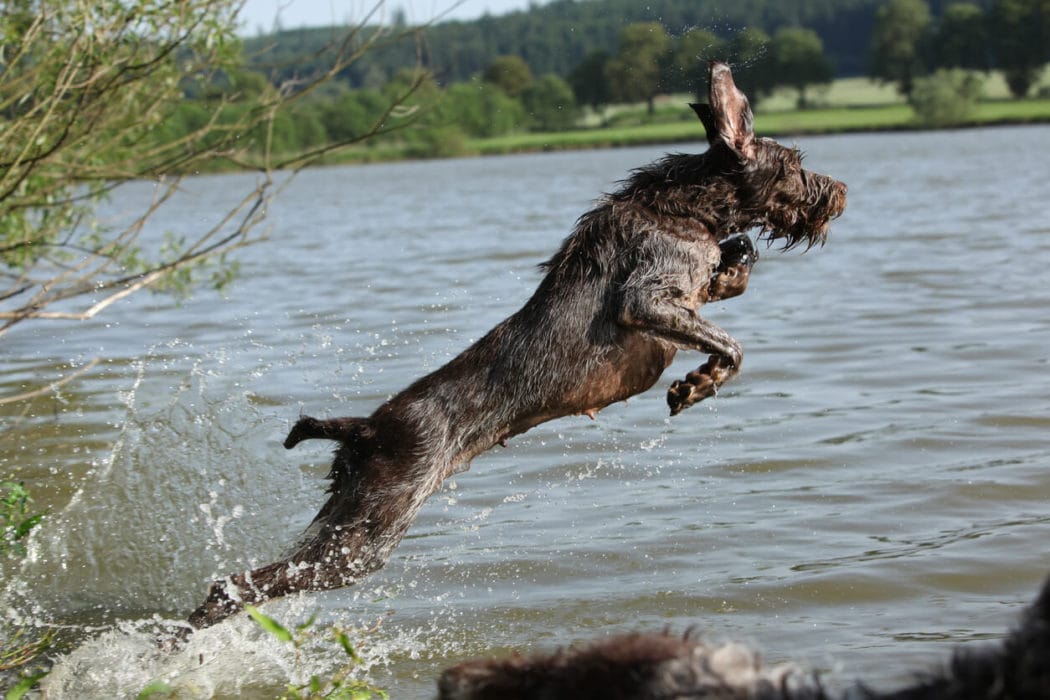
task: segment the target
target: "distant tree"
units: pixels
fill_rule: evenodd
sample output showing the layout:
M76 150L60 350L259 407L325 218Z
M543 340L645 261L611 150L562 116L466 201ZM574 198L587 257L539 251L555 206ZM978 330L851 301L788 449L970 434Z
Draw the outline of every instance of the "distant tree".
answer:
M533 121L533 128L540 131L562 131L572 128L575 124L578 112L574 93L568 83L553 73L543 76L528 87L521 96L521 101L525 111Z
M1018 98L1026 96L1047 59L1050 36L1050 0L996 0L991 9L994 49L999 67L1003 70L1011 93Z
M748 95L756 98L771 92L775 86L776 82L769 35L760 29L753 27L747 27L736 33L731 40L728 47L736 84Z
M533 77L530 68L520 56L501 56L494 59L486 69L483 76L484 81L500 88L510 97L518 97L533 83Z
M618 51L607 64L606 73L613 99L625 102L647 101L650 115L654 112L654 97L662 91L661 74L672 41L661 24L656 22L627 24L620 33Z
M885 83L897 83L898 90L902 95L909 96L914 86L914 80L925 72L923 56L923 43L930 27L931 17L928 5L924 0L889 0L876 12L876 22L872 37L872 58L871 75Z
M609 59L608 52L601 50L588 53L569 75L569 83L572 88L578 104L590 106L596 110L610 101L610 91L606 73L606 64Z
M978 70L986 70L990 67L989 33L987 27L988 18L980 6L972 2L957 2L948 6L944 11L933 34L931 52L934 65L943 68L960 68Z
M777 31L770 44L777 84L790 86L798 90L798 106L801 110L809 105L806 96L807 87L814 84L830 83L834 76L834 70L830 61L825 55L822 41L816 33L809 29L794 27L787 27Z
M692 29L674 40L665 81L669 90L692 93L698 100L703 100L706 94L706 82L707 62L711 60L725 60L727 51L726 43L710 31L703 29Z

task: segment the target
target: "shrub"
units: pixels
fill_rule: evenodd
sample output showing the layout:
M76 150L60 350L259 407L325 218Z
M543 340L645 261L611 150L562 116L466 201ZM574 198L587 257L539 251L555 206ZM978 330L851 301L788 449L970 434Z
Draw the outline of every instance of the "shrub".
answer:
M526 120L525 113L519 101L506 95L502 90L488 83L473 81L469 83L459 83L451 85L445 90L443 99L438 106L438 123L454 125L470 137L493 137L507 134L520 127Z
M981 94L982 82L975 74L958 69L942 69L929 76L916 80L909 101L915 111L918 121L923 125L936 128L963 124L972 118L977 101Z

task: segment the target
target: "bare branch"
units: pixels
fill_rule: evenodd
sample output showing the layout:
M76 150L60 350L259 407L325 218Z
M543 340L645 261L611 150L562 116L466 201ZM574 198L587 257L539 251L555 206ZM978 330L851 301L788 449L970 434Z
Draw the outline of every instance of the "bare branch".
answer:
M4 405L21 402L49 393L53 392L62 386L78 378L89 371L101 362L101 358L94 358L87 364L68 375L45 386L38 389L23 393L5 397L0 397L0 405Z

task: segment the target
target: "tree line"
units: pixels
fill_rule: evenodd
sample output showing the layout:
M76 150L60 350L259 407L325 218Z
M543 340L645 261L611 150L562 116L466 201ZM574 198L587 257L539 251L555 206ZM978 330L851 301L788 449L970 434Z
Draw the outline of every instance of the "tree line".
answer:
M867 69L867 46L877 9L884 0L654 0L554 0L543 5L500 16L485 16L473 21L441 22L427 27L425 45L393 44L382 46L338 76L353 87L380 87L403 67L413 63L419 50L441 85L466 81L484 70L498 55L520 56L537 76L552 73L566 79L585 57L596 52L615 53L624 25L657 22L675 38L702 27L726 41L746 27L771 35L784 26L805 27L816 31L839 75L862 75ZM252 65L277 81L310 73L322 60L338 27L278 30L246 40L245 48Z
M383 86L354 88L338 80L303 100L273 125L271 146L277 153L312 147L330 140L343 141L374 127L393 95L401 94L409 84L420 84L401 110L412 129L397 129L371 140L372 145L397 144L408 156L447 155L463 152L465 139L493 137L521 131L562 131L575 128L585 107L597 112L612 103L646 103L651 115L656 95L672 92L701 93L705 90L706 59L727 59L744 66L736 71L738 82L752 94L763 95L783 86L796 88L801 106L806 106L806 89L813 84L831 81L834 72L815 31L798 27L783 27L771 36L756 28L743 29L727 40L701 28L673 38L659 22L641 22L622 27L615 52L596 51L586 55L566 78L552 72L537 76L521 55L499 55L467 80L444 84L425 65L401 69ZM208 98L189 100L168 123L172 137L182 128L191 128L208 117ZM243 95L266 89L259 73L245 71L225 86ZM225 90L218 90L212 99L227 99Z

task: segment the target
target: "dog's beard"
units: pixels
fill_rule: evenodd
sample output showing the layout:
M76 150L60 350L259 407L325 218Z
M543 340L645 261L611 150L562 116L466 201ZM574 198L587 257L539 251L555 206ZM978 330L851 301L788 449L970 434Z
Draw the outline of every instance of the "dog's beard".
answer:
M775 244L781 244L784 251L800 246L804 246L806 250L818 245L823 246L826 241L828 232L830 228L830 219L825 218L820 222L812 222L801 218L787 226L782 222L773 222L767 221L758 236L760 240L764 240L771 246Z
M809 206L798 208L780 208L768 213L763 223L759 237L770 243L782 243L785 250L804 245L807 250L817 245L823 246L826 241L832 220L841 215L845 208L845 195L833 180L828 179L811 193Z

